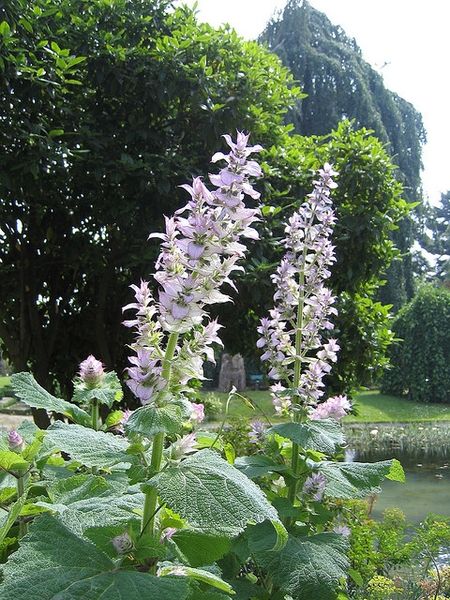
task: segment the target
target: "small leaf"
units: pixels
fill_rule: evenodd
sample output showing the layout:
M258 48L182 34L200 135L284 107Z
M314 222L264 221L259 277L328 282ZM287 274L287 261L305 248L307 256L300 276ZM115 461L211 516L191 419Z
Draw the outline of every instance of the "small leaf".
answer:
M5 21L2 21L0 24L0 35L2 35L4 37L9 37L11 32L11 29L9 23Z
M168 575L179 576L183 576L194 579L201 582L216 588L227 593L234 594L233 588L226 582L216 575L208 571L180 565L175 565L171 566L165 566L160 569L160 576L164 577Z
M54 130L50 130L48 134L50 138L51 137L58 137L64 134L64 130L62 129L52 129Z
M105 374L101 384L94 388L87 388L84 382L77 382L73 398L73 401L79 404L90 404L93 400L97 400L101 404L106 404L110 409L114 402L119 402L123 397L123 391L119 380L116 373L112 371Z

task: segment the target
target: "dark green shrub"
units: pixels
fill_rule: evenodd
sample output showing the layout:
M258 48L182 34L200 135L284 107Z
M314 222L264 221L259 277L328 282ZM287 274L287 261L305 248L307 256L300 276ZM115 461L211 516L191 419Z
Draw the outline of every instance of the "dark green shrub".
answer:
M407 395L415 401L430 402L450 402L450 293L447 289L430 286L424 286L413 300L400 311L393 324L393 331L399 340L393 347L391 353L391 369L386 372L382 385L383 391L399 395Z

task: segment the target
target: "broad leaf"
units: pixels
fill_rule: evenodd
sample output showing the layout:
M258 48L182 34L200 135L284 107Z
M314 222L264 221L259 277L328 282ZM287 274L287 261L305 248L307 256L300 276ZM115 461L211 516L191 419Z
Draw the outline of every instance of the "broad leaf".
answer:
M275 462L267 456L257 455L247 456L238 457L235 461L234 466L251 479L265 475L271 472L285 472L290 467Z
M126 430L131 432L138 433L147 437L151 437L160 432L170 433L179 433L184 422L189 417L190 413L188 406L184 401L170 403L162 407L147 405L139 408L131 414L126 424Z
M76 534L82 535L89 529L97 527L108 527L121 526L123 531L130 522L139 520L145 498L137 486L130 488L122 483L107 481L102 477L90 475L75 475L75 476L53 483L49 488L48 492L52 502L37 501L36 505L54 513Z
M368 494L380 491L379 485L386 478L396 481L404 482L405 478L403 470L398 460L393 459L384 461L372 463L344 462L340 463L336 462L328 462L316 463L318 470L327 478L327 484L325 490L325 494L330 497L337 498L362 498L367 496Z
M26 495L22 495L13 505L9 506L7 512L0 511L0 547L11 528L14 524L27 500Z
M197 567L212 564L224 556L230 549L231 543L229 538L223 537L206 535L202 533L188 529L182 529L175 534L172 539L192 567Z
M10 450L0 450L0 469L6 471L26 471L30 467L30 463L28 462L19 454Z
M111 559L89 542L76 536L59 521L47 515L36 519L30 529L30 533L23 539L19 550L12 555L3 570L4 581L0 588L0 597L4 600L28 600L32 597L41 600L79 600L83 598L91 600L141 600L146 597L155 600L165 600L169 598L186 599L188 595L188 587L185 580L174 578L158 578L145 573L118 570L116 565Z
M90 417L88 413L77 406L62 399L56 398L39 385L34 378L31 373L24 372L11 375L11 384L17 396L26 404L31 407L37 408L59 413L64 415L76 422L87 425L90 421Z
M66 453L73 459L88 467L110 467L118 463L131 463L131 457L125 453L129 445L124 438L112 434L94 430L78 425L71 425L61 422L56 422L47 431L46 439L54 445L58 450Z
M276 529L278 537L277 544L281 546L285 543L286 532L275 510L269 503L260 488L239 471L224 460L213 450L203 450L184 460L180 465L167 468L151 479L149 483L156 487L161 498L169 507L186 519L193 528L197 528L206 533L217 534L233 537L241 533L249 522L257 523L269 519Z
M333 454L338 446L344 445L345 441L344 435L341 426L333 419L310 421L304 423L296 423L292 422L277 424L271 427L267 433L275 433L296 443L302 448L306 450L316 450L328 454Z
M119 380L115 372L109 372L104 375L101 384L93 389L89 388L82 382L77 382L73 398L73 400L79 404L90 404L93 400L97 400L99 403L104 404L111 408L114 402L119 402L123 397L123 391Z
M286 546L278 553L274 553L268 550L273 542L273 534L267 526L263 525L254 528L249 537L249 546L259 565L268 571L275 584L296 600L335 600L340 579L345 578L348 561L345 554L348 546L346 539L342 535L331 533L326 533L310 536L295 537L290 535Z

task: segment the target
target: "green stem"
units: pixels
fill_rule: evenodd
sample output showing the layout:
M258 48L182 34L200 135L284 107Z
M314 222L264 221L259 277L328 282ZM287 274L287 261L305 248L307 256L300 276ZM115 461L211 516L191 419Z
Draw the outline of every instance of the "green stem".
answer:
M305 280L304 268L301 269L299 277L299 288L300 292L297 310L295 342L295 353L296 355L294 367L294 375L293 386L295 390L299 387L301 374L302 360L301 355L302 339L303 317L305 298L304 284ZM293 476L290 484L288 487L288 500L294 505L295 499L297 494L298 482L299 458L299 452L300 448L298 444L293 441L292 448L291 467ZM301 416L297 409L294 413L294 421L299 423ZM306 256L306 245L303 250L303 265L305 264ZM295 403L299 405L298 398Z
M25 475L17 478L17 493L19 499L25 494L25 486L27 475ZM26 534L28 530L28 526L23 517L19 517L19 540Z
M99 429L99 404L97 400L98 399L93 399L92 404L92 410L91 414L92 418L92 427L95 431Z
M157 500L157 490L153 488L146 494L142 520L141 533L154 535L154 529ZM151 463L150 463L152 475L160 471L161 467L164 445L164 441L165 435L163 431L154 436L152 450ZM164 358L162 364L162 376L169 384L171 369L171 364L175 351L179 335L178 333L172 333L169 337Z

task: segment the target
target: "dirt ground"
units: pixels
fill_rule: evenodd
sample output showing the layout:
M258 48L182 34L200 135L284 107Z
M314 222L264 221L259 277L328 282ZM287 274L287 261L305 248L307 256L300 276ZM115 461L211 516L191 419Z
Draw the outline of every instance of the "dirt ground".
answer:
M15 429L19 426L22 421L27 420L32 420L31 416L18 415L0 414L0 429L7 429L5 430Z

